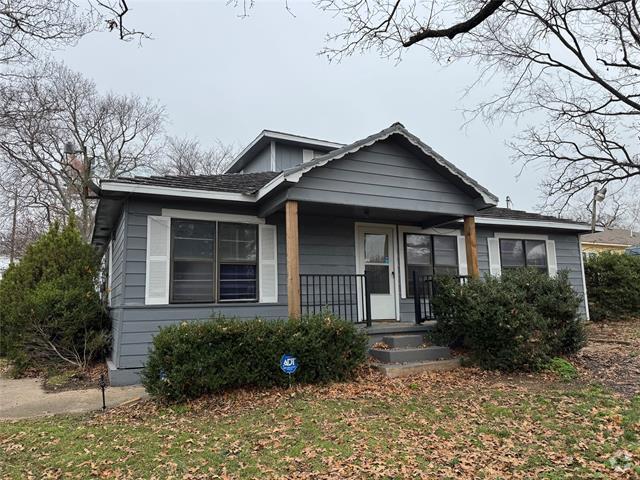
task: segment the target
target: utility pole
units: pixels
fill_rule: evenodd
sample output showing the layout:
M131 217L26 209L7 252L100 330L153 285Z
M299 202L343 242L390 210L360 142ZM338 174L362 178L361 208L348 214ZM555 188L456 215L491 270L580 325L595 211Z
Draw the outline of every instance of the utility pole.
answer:
M597 202L600 202L604 200L607 191L605 187L599 189L595 185L594 190L592 204L592 211L591 232L595 234L597 213L596 212L597 206Z

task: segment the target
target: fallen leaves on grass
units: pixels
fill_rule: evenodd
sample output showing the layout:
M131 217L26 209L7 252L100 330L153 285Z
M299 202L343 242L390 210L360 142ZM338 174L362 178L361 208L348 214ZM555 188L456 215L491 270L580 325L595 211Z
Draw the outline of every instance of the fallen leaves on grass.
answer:
M59 425L50 419L51 432L22 422L17 432L0 434L0 449L9 461L34 457L28 464L33 475L54 478L176 478L193 479L216 478L496 478L532 478L560 474L574 478L633 478L640 458L637 441L625 441L627 404L593 388L569 386L550 374L504 375L472 369L431 373L408 379L389 379L365 368L354 382L321 386L295 386L290 389L240 390L179 405L160 405L147 401ZM43 472L36 465L47 465Z

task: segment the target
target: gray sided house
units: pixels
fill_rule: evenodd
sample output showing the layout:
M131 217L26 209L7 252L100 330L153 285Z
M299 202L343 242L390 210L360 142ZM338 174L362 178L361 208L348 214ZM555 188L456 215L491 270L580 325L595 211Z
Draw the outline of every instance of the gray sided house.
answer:
M93 244L107 255L110 311L113 322L113 346L109 365L112 384L136 383L158 329L178 322L205 319L217 314L248 319L257 317L275 319L329 309L366 329L369 334L418 330L423 322L433 320L430 304L432 275L446 274L461 277L486 274L499 275L502 270L525 265L537 267L551 275L566 269L574 289L585 299L581 307L584 317L588 317L579 235L588 231L588 226L568 220L496 207L498 198L397 123L379 133L347 145L264 130L239 156L224 175L121 178L101 181Z

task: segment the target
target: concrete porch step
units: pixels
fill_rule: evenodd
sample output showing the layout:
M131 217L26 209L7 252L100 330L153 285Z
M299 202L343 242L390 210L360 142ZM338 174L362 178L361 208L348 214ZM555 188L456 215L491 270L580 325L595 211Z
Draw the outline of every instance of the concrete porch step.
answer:
M424 334L402 334L400 335L390 335L382 337L382 341L391 348L414 348L422 346L425 342Z
M445 371L452 370L459 367L461 363L460 358L450 358L452 359L441 360L437 360L399 364L377 364L374 366L386 376L391 378L406 377L432 371Z
M376 348L370 348L369 354L382 363L388 364L407 363L446 359L451 358L451 352L448 347L432 346L427 347L415 348L394 348L390 349Z

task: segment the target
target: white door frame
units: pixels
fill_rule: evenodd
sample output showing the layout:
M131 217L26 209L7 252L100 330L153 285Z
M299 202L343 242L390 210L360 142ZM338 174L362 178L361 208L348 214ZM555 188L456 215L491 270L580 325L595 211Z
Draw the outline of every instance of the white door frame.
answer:
M384 223L355 222L354 229L356 264L356 273L360 274L364 273L364 266L362 261L363 255L362 246L359 240L359 234L361 230L370 227L387 229L389 232L389 238L390 242L389 249L392 254L393 260L390 264L392 275L392 282L391 287L394 294L395 320L400 322L400 298L399 255L397 237L397 225ZM359 310L359 319L362 320L364 314Z

